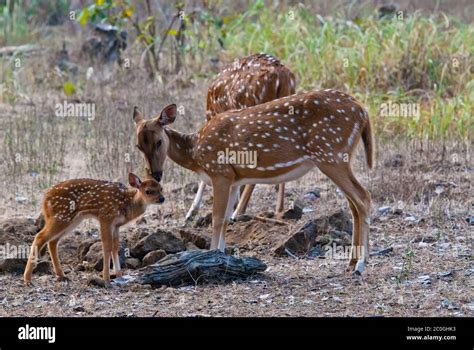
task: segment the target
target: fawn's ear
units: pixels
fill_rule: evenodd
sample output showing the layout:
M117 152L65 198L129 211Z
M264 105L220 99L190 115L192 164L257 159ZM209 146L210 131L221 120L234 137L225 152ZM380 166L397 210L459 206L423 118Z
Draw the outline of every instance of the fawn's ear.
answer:
M171 104L167 106L161 111L160 117L158 119L159 125L164 126L172 123L175 121L177 113L177 108L176 104Z
M135 106L134 109L133 115L133 119L136 125L137 124L138 124L144 120L144 119L139 110L137 106Z
M133 187L138 189L140 186L142 182L138 176L132 173L129 173L129 184Z

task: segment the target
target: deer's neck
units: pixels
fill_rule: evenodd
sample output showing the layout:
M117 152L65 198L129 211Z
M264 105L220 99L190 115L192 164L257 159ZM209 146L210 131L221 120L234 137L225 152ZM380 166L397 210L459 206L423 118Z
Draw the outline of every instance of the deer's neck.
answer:
M124 214L127 222L137 218L142 215L145 211L147 206L141 196L139 196L138 190L134 189L129 189L126 193L127 200L126 201L124 210Z
M193 171L197 170L199 166L194 158L194 152L198 138L197 133L189 134L184 134L170 128L165 128L165 131L169 139L168 155L174 162L183 167Z

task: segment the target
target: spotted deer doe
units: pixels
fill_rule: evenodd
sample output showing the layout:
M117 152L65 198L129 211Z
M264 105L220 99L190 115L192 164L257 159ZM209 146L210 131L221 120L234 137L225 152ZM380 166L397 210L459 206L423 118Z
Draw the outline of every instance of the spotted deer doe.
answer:
M227 66L211 83L208 90L207 99L206 116L208 121L218 114L231 110L241 109L274 100L295 93L295 75L275 57L265 54L254 54L235 61ZM256 184L246 184L238 205L232 216L234 218L239 215L245 213L249 200ZM200 207L205 186L205 182L201 181L195 198L185 218L187 222L197 214ZM284 208L284 183L280 183L278 187L276 210L277 215L282 213Z
M100 227L103 252L103 279L108 284L110 280L110 260L112 259L115 276L120 276L119 245L119 227L137 218L145 212L147 205L160 203L164 202L161 185L153 179L146 179L142 182L136 175L129 173L129 184L134 188L128 188L120 183L89 179L72 179L59 183L46 191L42 204L42 214L45 221L45 225L35 238L32 245L30 255L24 273L24 284L30 284L33 268L38 258L38 253L47 242L54 271L60 281L66 279L60 264L57 252L57 246L59 241L66 233L71 231L86 218L91 217L96 218L100 223Z
M138 142L143 145L145 135L150 143L161 144L159 152L148 152L144 155L161 167L167 154L175 163L199 174L204 181L213 186L213 233L210 249L225 249L225 234L239 186L247 184L265 183L274 184L298 179L316 166L335 183L346 196L353 218L353 236L349 267L358 273L362 273L368 260L370 195L352 173L351 162L358 142L362 137L368 168L373 166L373 143L370 120L367 112L353 97L336 90L327 89L318 91L303 92L251 107L217 114L195 134L183 134L166 126L176 119L176 105L170 105L164 108L159 117L145 121L136 107L134 111L134 119L136 123ZM258 165L254 168L243 165L219 161L219 155L226 148L257 153Z

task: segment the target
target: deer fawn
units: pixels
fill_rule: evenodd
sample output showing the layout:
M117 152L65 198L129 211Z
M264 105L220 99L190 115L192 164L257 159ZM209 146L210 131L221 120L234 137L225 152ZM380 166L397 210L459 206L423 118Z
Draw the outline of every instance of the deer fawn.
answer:
M129 184L134 188L131 189L120 183L89 179L73 179L62 182L49 189L45 194L42 204L42 211L45 221L44 227L36 236L33 242L29 258L24 273L24 281L27 285L31 283L33 266L38 257L38 253L47 242L54 271L60 281L66 279L58 258L57 247L60 238L72 230L84 219L90 217L96 218L100 223L100 227L103 252L103 278L106 283L110 283L110 259L112 258L113 266L115 275L120 276L119 247L119 227L137 218L145 212L147 205L160 203L164 202L161 185L153 179L146 179L142 182L136 175L129 173Z
M295 93L295 78L293 73L276 58L270 55L262 54L256 54L245 57L230 64L212 81L208 89L206 115L208 121L218 114L229 110L245 108L290 95ZM247 184L237 207L232 216L234 218L239 215L245 213L248 203L255 186L254 184ZM187 222L197 214L200 207L205 186L205 182L201 181L195 198L185 218ZM276 208L276 214L282 214L284 207L284 182L278 185L278 194ZM154 169L150 167L152 174Z
M362 137L369 169L373 163L373 143L370 120L367 112L353 97L336 90L327 89L322 91L303 92L244 109L217 114L196 133L186 135L165 126L173 122L176 117L176 105L170 105L164 108L159 117L145 121L136 107L134 113L139 143L160 144L159 152L150 152L151 148L146 148L145 156L160 169L167 155L178 164L199 174L202 179L213 186L213 234L210 248L225 251L225 234L239 186L247 184L264 183L272 184L296 180L316 166L335 183L346 196L353 218L353 233L351 255L349 267L362 274L368 259L370 195L352 174L351 161L358 142ZM225 148L236 151L257 152L257 167L230 163L227 158L222 161L222 153Z

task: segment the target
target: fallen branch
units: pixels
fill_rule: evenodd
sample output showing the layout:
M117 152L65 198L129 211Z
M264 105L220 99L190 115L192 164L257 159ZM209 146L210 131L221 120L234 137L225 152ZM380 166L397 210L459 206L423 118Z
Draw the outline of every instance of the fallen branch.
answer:
M280 220L275 219L267 218L260 216L255 216L254 219L260 221L264 222L271 223L284 226L288 225L289 224L285 222Z
M248 277L260 272L265 271L267 267L263 262L256 258L250 257L238 257L227 255L217 250L210 251L197 250L193 251L186 251L174 254L170 254L155 264L145 267L139 271L144 273L140 280L140 284L150 284L154 286L168 285L171 286L179 286L185 284L195 284L205 281L209 282L220 281L229 281L239 278Z
M25 44L27 45L13 46L8 46L0 48L0 55L7 55L19 53L23 53L33 51L38 49L38 45L29 44Z

